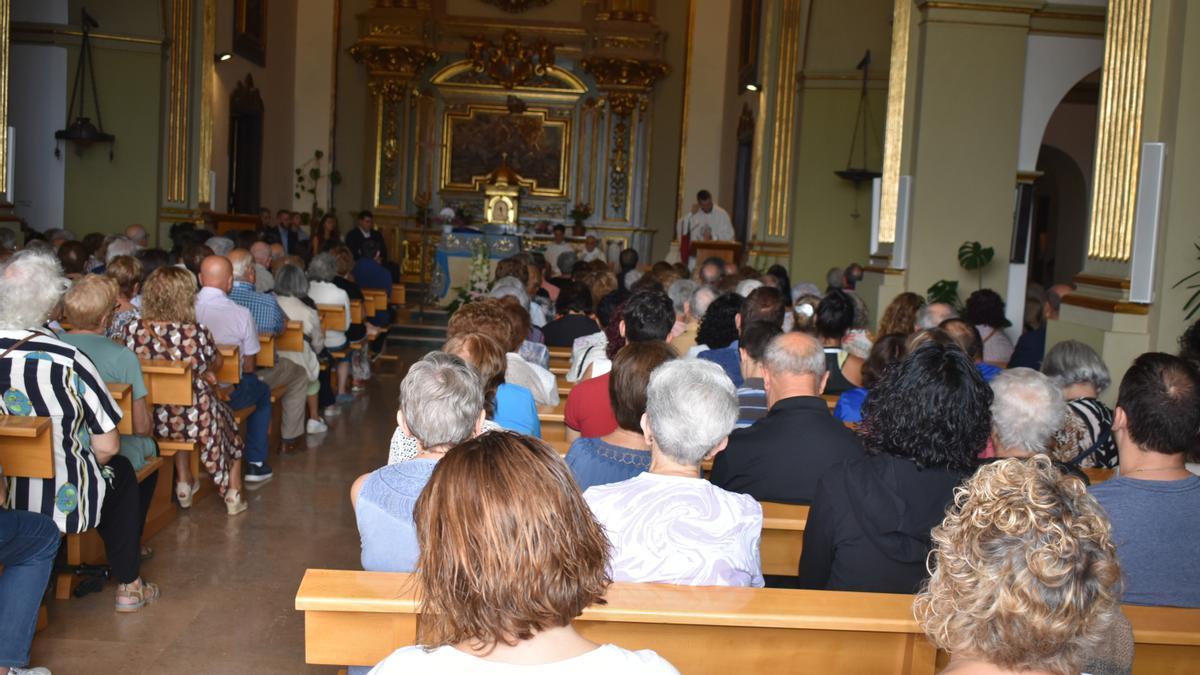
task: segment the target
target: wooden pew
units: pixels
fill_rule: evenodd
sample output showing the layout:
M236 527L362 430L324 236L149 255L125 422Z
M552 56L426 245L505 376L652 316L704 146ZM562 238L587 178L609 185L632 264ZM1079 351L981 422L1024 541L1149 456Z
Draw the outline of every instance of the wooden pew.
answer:
M0 416L0 467L3 467L5 476L13 476L35 478L54 478L54 465L52 419L47 417L10 416Z
M155 438L163 462L144 530L144 538L151 537L172 521L177 514L173 502L175 465L174 458L177 453L187 453L193 478L199 481L200 489L193 498L193 505L211 492L211 484L200 479L200 462L195 443L188 441L177 441L164 438ZM149 394L147 405L194 405L191 362L160 359L139 361Z
M322 330L345 331L350 327L345 314L345 307L338 305L329 305L319 304L317 306L321 322ZM348 345L338 350L330 350L330 354L336 358L341 359L345 357L348 349L352 345Z
M825 401L827 405L829 410L831 411L835 408L839 398L840 398L840 395L834 394L823 394L822 397Z
M388 309L388 296L385 291L377 289L362 289L365 300L370 306L364 305L366 316L371 317L376 313Z
M763 513L763 529L760 544L760 555L763 574L794 576L798 574L798 567L803 545L803 535L810 507L806 505L796 505L767 502L761 502Z
M304 343L303 324L299 321L288 321L284 331L278 338L276 342L276 348L278 351L291 352L302 352Z
M227 384L234 385L238 384L241 380L243 369L241 361L242 360L239 346L233 345L218 345L218 350L223 360L220 370L216 373L217 381L221 384Z
M549 362L551 369L563 369L561 375L565 375L569 371L571 360L571 349L562 347L548 347L550 357ZM551 370L557 374L556 370Z
M258 337L260 346L260 350L255 357L255 363L258 368L273 368L276 364L276 335L260 334Z
M393 284L391 291L390 298L391 304L403 307L406 303L406 287L402 284Z
M912 615L911 596L774 589L722 588L614 583L606 594L607 605L592 605L574 624L584 637L599 643L615 643L627 649L653 649L683 673L794 672L801 663L805 672L829 674L894 673L933 675L935 667L935 650L924 638ZM414 580L410 575L309 569L296 596L296 609L305 612L306 663L314 664L371 666L400 646L414 644L418 607Z
M116 383L105 383L110 394L122 412L122 417L118 425L118 432L123 435L133 435L132 394L132 388L130 384Z
M1115 473L1115 469L1095 468L1083 468L1082 471L1088 478L1090 484L1094 485L1101 483L1114 477Z
M562 397L558 405L552 408L543 406L538 408L538 415L542 433L542 440L552 447L561 455L565 456L570 444L566 437L566 426L564 420L564 413L566 398Z
M607 605L589 607L574 625L586 638L599 643L611 642L627 649L652 649L684 673L805 672L828 674L899 673L910 675L932 675L947 660L924 639L912 616L912 596L904 595L777 589L725 588L614 583L606 596ZM401 646L415 644L418 603L415 580L407 574L309 569L296 595L295 608L305 613L306 664L371 666ZM1134 675L1192 673L1200 659L1200 609L1123 605L1123 611L1132 624L1135 644Z
M364 317L364 308L363 301L357 300L350 300L350 307L351 317L350 322L353 324L358 324L363 323Z

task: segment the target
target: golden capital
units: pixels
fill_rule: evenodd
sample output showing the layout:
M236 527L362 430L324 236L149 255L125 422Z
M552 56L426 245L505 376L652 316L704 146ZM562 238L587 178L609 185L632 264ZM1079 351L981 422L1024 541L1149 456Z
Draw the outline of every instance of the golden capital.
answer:
M358 62L366 65L370 74L406 78L411 78L426 66L436 62L439 56L435 49L422 45L387 45L360 42L349 48L350 55Z
M593 57L584 58L581 64L583 69L594 77L602 89L630 89L646 93L660 79L668 74L669 68L666 63L655 60L644 60L616 57Z
M406 87L406 83L401 79L393 77L380 77L371 79L367 85L372 96L382 98L387 103L393 103L403 99Z

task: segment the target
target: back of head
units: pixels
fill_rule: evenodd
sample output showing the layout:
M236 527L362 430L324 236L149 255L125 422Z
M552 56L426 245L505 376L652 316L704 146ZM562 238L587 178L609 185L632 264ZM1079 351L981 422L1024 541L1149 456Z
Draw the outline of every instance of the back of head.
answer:
M484 404L483 386L476 371L459 357L442 352L431 352L411 366L400 387L400 410L409 433L426 449L456 445L472 436Z
M608 542L565 464L552 449L536 439L508 432L489 432L460 444L439 461L413 512L420 552L416 570L422 592L417 641L428 647L466 643L488 649L497 644L513 645L549 629L567 625L593 603L600 603L610 582L607 572Z
M1058 387L1062 388L1081 383L1086 383L1094 386L1099 394L1106 390L1111 383L1111 376L1103 360L1097 352L1089 346L1074 340L1067 340L1055 344L1046 354L1043 361L1042 372L1051 378Z
M226 287L233 278L233 268L229 259L223 256L213 255L205 258L201 261L199 279L203 287L227 290Z
M699 270L700 282L705 285L716 286L721 280L724 275L725 264L723 259L716 257L709 257L702 262Z
M704 285L699 285L693 292L690 297L690 305L692 317L698 320L703 318L711 304L718 296L717 292L710 286Z
M637 251L631 248L626 248L621 251L618 258L618 262L621 270L626 271L636 268L638 263L639 257Z
M916 329L922 330L926 330L938 327L943 321L959 317L953 306L945 303L935 302L924 305L917 313L916 322Z
M618 281L616 275L606 268L602 270L586 270L582 272L576 271L576 279L588 287L593 303L598 303L618 289Z
M299 267L291 264L283 264L275 275L275 282L274 291L276 295L283 297L306 298L308 294L309 282L304 273Z
M1061 391L1050 378L1039 372L1028 368L1015 368L999 372L991 382L993 400L991 407L993 432L998 442L998 451L1008 450L1034 454L1046 452L1055 433L1062 427L1067 410Z
M485 404L488 408L489 415L494 412L495 395L498 388L504 381L507 368L507 360L504 347L493 338L482 333L465 333L449 338L443 346L443 351L460 357L475 369L480 379L485 394Z
M624 306L623 317L625 328L625 338L627 342L664 341L674 324L675 316L672 302L666 294L660 291L648 290L633 293Z
M0 265L0 329L13 330L25 330L39 327L47 320L69 285L63 274L58 258L52 251L26 249L15 253Z
M1007 459L983 466L959 488L943 522L932 530L933 550L928 564L933 574L914 602L914 615L933 644L951 655L985 661L1009 672L1046 671L1060 675L1079 673L1120 612L1120 571L1107 517L1080 481L1057 470L1045 456L1027 460Z
M816 335L816 317L821 298L814 294L795 295L793 310L794 319L793 330L806 333L812 335Z
M512 255L511 257L500 260L497 264L494 278L497 282L506 277L511 277L517 280L522 289L528 281L528 267L524 259Z
M235 244L233 240L223 236L216 236L208 239L205 244L213 251L214 255L222 256L226 256L235 248Z
M755 290L765 285L758 278L744 278L736 284L734 291L745 297Z
M171 265L170 258L170 254L162 249L154 248L140 250L136 256L142 267L142 281L152 272L160 267Z
M336 257L331 253L327 252L318 254L312 258L307 269L307 275L309 279L314 282L331 282L337 275L337 262Z
M761 360L764 370L768 372L773 379L779 380L801 376L812 377L818 384L826 372L824 352L819 342L813 337L803 333L793 332L778 335L768 343Z
M1005 316L1005 303L998 293L990 289L982 289L974 292L967 299L964 312L964 319L975 325L982 325L997 328L1007 327L1010 323Z
M86 247L83 243L75 241L65 241L58 247L58 255L64 274L69 275L77 275L85 272L89 255Z
M950 337L962 351L975 361L983 360L983 341L980 333L975 325L966 320L958 318L951 318L942 322L938 327L942 332Z
M602 329L612 323L614 317L624 305L628 297L628 293L612 292L605 295L598 300L595 305L595 310L597 321Z
M353 269L355 262L353 255L349 248L343 245L338 245L331 249L331 253L333 254L336 266L336 275L340 277L345 277L350 274Z
M827 270L826 280L827 290L842 289L845 283L844 272L840 267L834 267Z
M863 407L863 419L859 432L868 453L887 454L910 459L922 467L946 467L963 472L971 472L976 464L976 458L986 445L991 429L992 390L985 382L972 361L956 346L928 342L918 346L905 358L882 374Z
M685 313L686 305L697 288L697 284L693 281L689 279L677 279L671 283L667 289L667 293L673 304L675 312L677 316L681 316Z
M609 382L609 396L616 419L620 428L630 431L639 431L641 417L646 409L647 388L652 372L659 366L678 356L672 347L660 341L630 343L621 348L613 359L613 365Z
M824 339L841 340L854 324L855 314L855 303L849 294L835 287L827 293L822 299L816 310L816 318L815 325L818 337Z
M589 288L580 282L568 281L562 284L558 297L555 303L556 311L560 314L567 314L572 312L590 314L593 309L592 297Z
M711 302L701 320L697 332L697 343L705 345L712 349L724 348L730 345L733 341L738 339L738 333L736 318L741 306L743 298L735 293L727 293L720 296Z
M862 384L864 388L871 388L877 383L887 369L900 362L907 354L907 335L898 333L884 334L876 340L862 368Z
M777 336L783 333L781 326L768 321L756 321L743 327L739 342L739 349L743 350L752 361L758 362L762 361L769 343Z
M138 259L129 255L123 255L110 259L106 267L105 274L116 282L120 295L128 300L134 296L144 276L144 267Z
M178 323L193 323L195 319L194 307L195 303L196 283L195 276L186 270L171 266L165 266L157 269L146 277L142 290L142 317L148 321L158 321Z
M140 249L140 247L137 243L125 236L119 235L109 242L105 252L105 261L106 265L118 256L135 256Z
M673 460L687 466L696 466L727 437L738 418L738 405L735 387L729 377L720 366L712 362L698 359L683 359L664 363L653 371L648 385L646 409L649 431L659 449Z
M67 321L74 329L89 330L96 330L102 327L103 323L110 317L117 299L118 289L116 282L107 276L92 274L77 280L65 294L63 298L64 314Z
M879 324L879 334L900 333L906 335L913 333L916 329L919 312L925 307L925 301L920 295L910 292L905 292L897 296L885 309Z
M739 311L739 315L743 326L753 322L764 321L782 326L786 307L785 298L780 290L772 287L760 286L749 293L742 302Z
M254 261L252 256L247 249L237 248L230 251L227 257L230 262L234 279L240 281L247 281L253 268Z
M462 305L450 316L447 327L447 337L451 338L457 335L469 333L483 333L493 338L507 351L513 351L512 347L515 337L517 346L526 335L516 335L508 312L499 301L489 299L472 302Z
M1179 357L1163 353L1147 353L1138 357L1126 372L1119 387L1117 407L1123 411L1127 420L1127 431L1131 439L1145 450L1167 454L1187 453L1194 455L1200 447L1200 376L1194 366Z
M530 298L522 282L514 277L509 276L498 278L489 293L489 297L496 299L511 297L522 307L528 311L530 304Z
M520 349L521 345L528 337L532 328L532 321L529 313L514 296L505 296L498 299L500 306L508 315L512 340L505 345L509 352L516 352Z
M570 276L575 269L578 259L577 254L572 250L564 251L558 255L555 263L561 274L565 276Z
M213 255L213 250L206 245L200 244L191 244L184 248L181 254L180 260L187 270L191 272L195 275L199 275L201 263L204 259Z

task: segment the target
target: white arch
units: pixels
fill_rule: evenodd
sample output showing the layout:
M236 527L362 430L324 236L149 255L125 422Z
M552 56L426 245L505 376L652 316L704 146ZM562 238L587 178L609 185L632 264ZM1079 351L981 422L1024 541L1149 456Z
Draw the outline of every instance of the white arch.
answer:
M1039 149L1047 126L1051 116L1063 98L1077 82L1102 66L1104 43L1103 37L1076 37L1037 34L1028 36L1018 162L1018 171L1035 171Z

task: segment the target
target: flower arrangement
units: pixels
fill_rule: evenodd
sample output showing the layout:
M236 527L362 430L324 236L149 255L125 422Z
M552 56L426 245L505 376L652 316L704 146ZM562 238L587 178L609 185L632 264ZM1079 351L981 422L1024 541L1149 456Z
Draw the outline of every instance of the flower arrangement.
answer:
M477 237L472 240L470 245L472 254L471 258L469 279L467 287L458 287L455 299L445 308L451 314L464 304L485 298L488 292L491 274L489 246L483 237Z
M584 221L592 215L593 211L591 205L583 202L577 202L571 210L568 215L573 220L576 225L582 225Z

